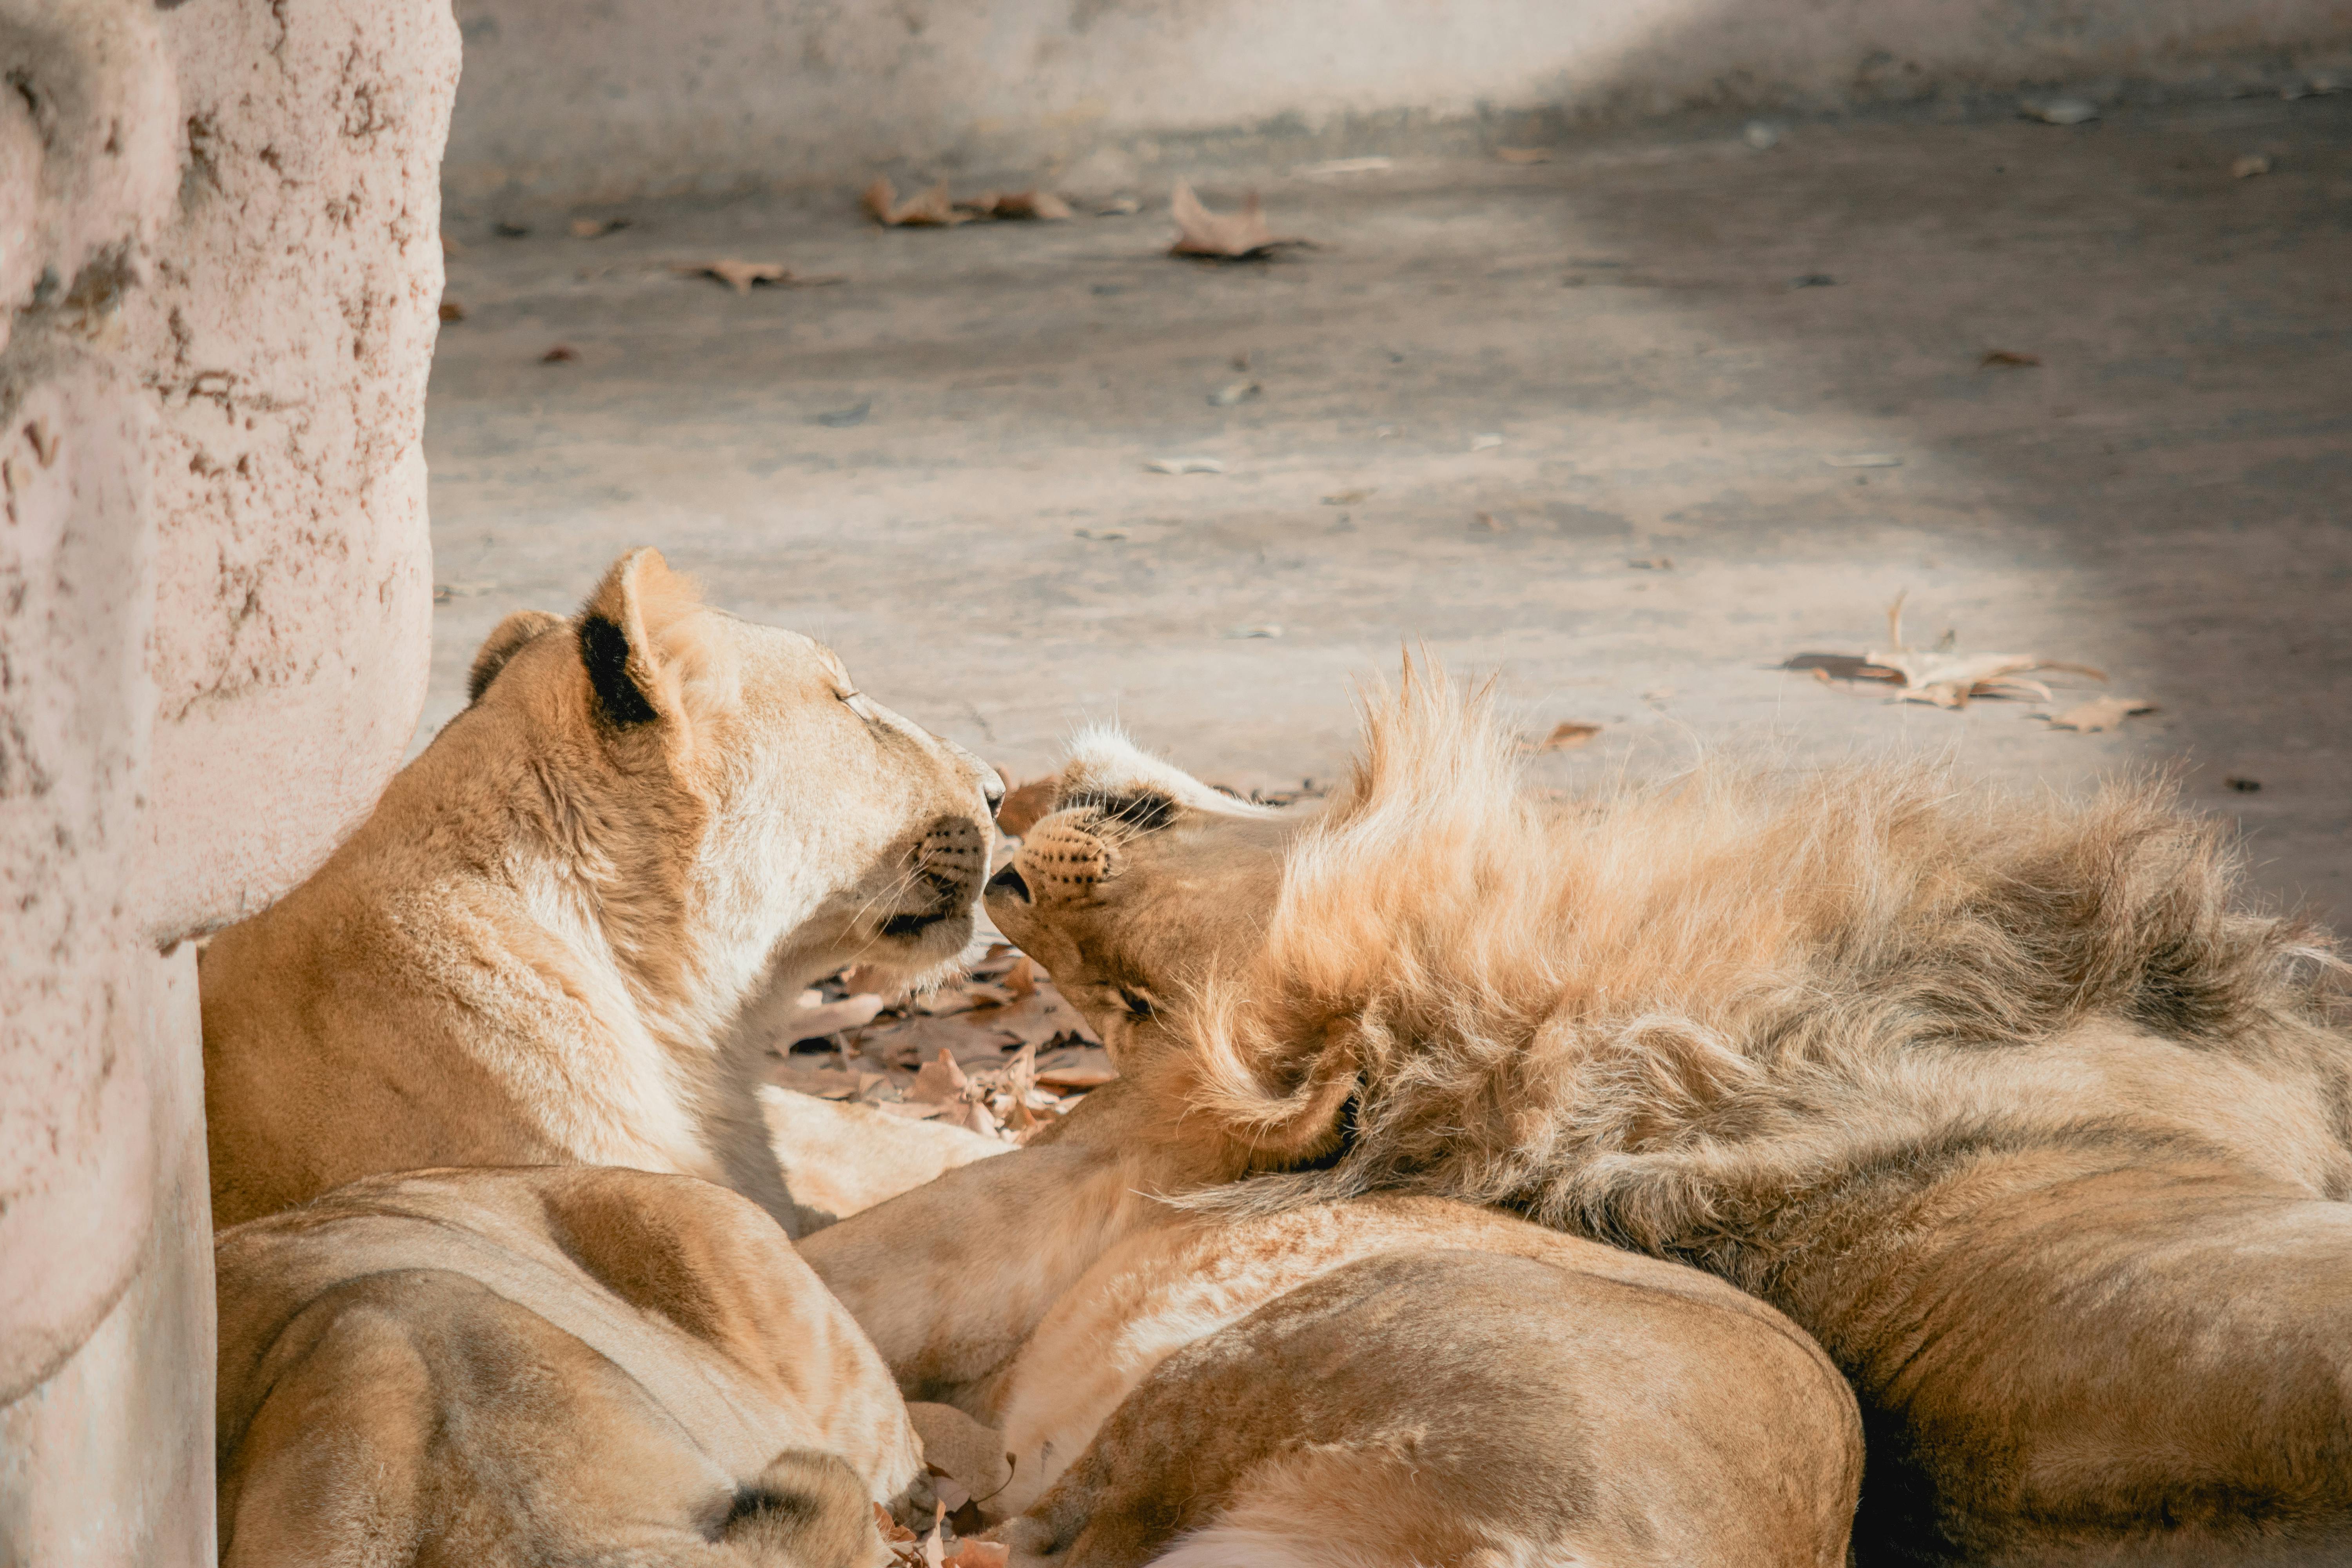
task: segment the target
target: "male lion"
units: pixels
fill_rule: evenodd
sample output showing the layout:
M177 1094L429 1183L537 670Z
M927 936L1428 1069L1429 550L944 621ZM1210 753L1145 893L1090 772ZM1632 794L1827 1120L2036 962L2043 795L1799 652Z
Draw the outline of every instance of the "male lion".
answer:
M1211 1128L1171 1129L1148 1080L1109 1085L1027 1149L962 1168L806 1238L800 1251L866 1329L909 1397L945 1400L1003 1430L1012 1472L975 1489L1019 1568L1402 1568L1442 1563L1501 1568L1569 1562L1667 1568L1835 1568L1843 1563L1862 1456L1853 1397L1819 1349L1780 1313L1696 1270L1546 1230L1515 1216L1436 1198L1372 1196L1244 1219L1186 1212L1163 1201L1246 1171L1254 1152Z
M228 1229L216 1245L221 1308L218 1443L220 1561L227 1567L521 1568L552 1563L656 1568L874 1568L887 1561L872 1510L908 1489L923 1465L908 1412L874 1350L761 1210L735 1194L688 1178L605 1168L433 1171L361 1179L299 1208Z
M2247 910L2218 831L2148 788L2116 787L2088 805L2011 798L1904 767L1793 775L1708 770L1672 784L1550 806L1525 792L1489 705L1409 670L1402 693L1375 704L1352 780L1319 812L1277 815L1233 801L1108 735L1081 742L1060 779L1058 804L990 885L991 915L1097 1023L1122 1069L1152 1085L1171 1125L1216 1128L1277 1171L1187 1199L1257 1214L1387 1189L1507 1205L1547 1225L1704 1268L1779 1306L1818 1338L1860 1393L1871 1451L1856 1534L1857 1560L2038 1563L2352 1561L2352 1046L2340 1024L2337 957L2316 934Z
M470 703L389 786L369 821L314 876L275 906L215 937L200 960L207 1112L215 1218L224 1226L289 1206L361 1174L434 1165L610 1164L703 1176L744 1193L792 1230L796 1219L755 1099L761 1042L735 1025L765 999L856 961L913 976L951 963L967 941L1002 785L990 768L860 694L833 653L806 637L709 610L654 550L636 550L616 563L574 619L520 611L496 627L473 661Z

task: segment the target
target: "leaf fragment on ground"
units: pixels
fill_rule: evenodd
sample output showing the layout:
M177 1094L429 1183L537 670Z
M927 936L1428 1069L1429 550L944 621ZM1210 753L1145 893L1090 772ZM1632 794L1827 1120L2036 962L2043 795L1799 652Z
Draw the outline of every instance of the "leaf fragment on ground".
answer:
M2039 356L2031 353L1997 349L1986 353L1980 361L1979 368L2032 368L2041 366L2042 362Z
M633 226L635 220L627 217L608 217L604 218L581 218L572 220L567 227L571 237L576 239L593 239Z
M559 343L546 350L541 357L541 363L558 363L577 362L581 357L578 352L568 344Z
M1349 506L1363 502L1376 493L1376 486L1345 489L1326 494L1320 498L1321 503L1328 506Z
M467 314L464 306L457 300L445 298L439 304L437 313L439 321L444 323L452 323L465 321Z
M1586 744L1601 732L1602 726L1593 722L1570 721L1559 722L1548 735L1530 744L1529 751L1539 753L1573 749Z
M1172 456L1149 459L1143 466L1147 471L1171 475L1182 475L1198 473L1221 474L1226 471L1224 462L1213 457L1200 456Z
M887 226L950 226L981 219L1059 221L1072 217L1072 210L1066 201L1051 192L1034 188L1007 192L988 191L967 202L955 202L944 180L901 201L887 176L877 176L861 195L861 205L877 222Z
M1505 438L1501 434L1494 432L1483 432L1471 435L1468 444L1468 450L1475 453L1496 449L1505 445Z
M2053 125L2069 126L2084 123L2098 118L2097 106L2087 100L2070 96L2059 96L2044 100L2022 101L2020 107L2021 116Z
M2047 685L2023 678L2032 671L2063 671L2104 681L2106 674L2091 667L2047 659L2036 655L1992 653L1961 654L1954 649L1955 637L1948 630L1934 649L1909 649L1902 636L1903 595L1899 594L1887 610L1889 648L1864 654L1800 653L1782 662L1781 669L1811 669L1818 679L1886 681L1896 687L1893 700L1960 709L1978 698L2052 700Z
M673 264L672 270L681 276L710 278L724 282L739 294L748 294L756 284L789 288L816 287L845 281L842 274L797 275L779 262L754 261L738 258L722 258L711 260Z
M1260 395L1264 389L1257 381L1244 379L1230 383L1209 395L1207 401L1213 406L1233 406Z
M2232 178L2242 179L2268 174L2273 168L2272 158L2261 153L2248 153L2236 158L2230 166Z
M966 221L966 216L958 213L951 199L945 180L900 202L888 177L877 175L863 193L860 201L867 213L885 226L945 226Z
M1171 212L1180 231L1171 249L1171 255L1226 260L1255 259L1269 256L1278 249L1309 244L1301 237L1275 236L1265 219L1262 202L1255 191L1246 194L1238 213L1213 214L1201 203L1189 183L1179 180L1171 191Z
M973 216L1001 219L1051 221L1064 221L1072 217L1072 209L1062 198L1047 191L1031 189L1016 192L988 192L970 204L962 204Z
M2128 716L2158 710L2157 705L2143 699L2105 696L2093 699L2055 714L2044 714L2052 729L2088 732L2098 732L2120 728Z

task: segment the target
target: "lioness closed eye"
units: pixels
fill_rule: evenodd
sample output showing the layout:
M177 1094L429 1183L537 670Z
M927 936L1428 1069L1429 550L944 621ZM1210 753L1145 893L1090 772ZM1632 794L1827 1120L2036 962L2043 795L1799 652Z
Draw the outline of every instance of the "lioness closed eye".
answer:
M2086 805L2007 796L1920 768L1852 769L1805 777L1725 769L1559 806L1523 792L1508 736L1483 702L1412 672L1402 693L1375 703L1351 782L1320 811L1276 816L1237 805L1111 736L1082 742L1060 779L1060 802L990 886L992 917L1081 1005L1167 1127L1218 1128L1247 1178L1190 1197L1247 1214L1391 1189L1507 1205L1556 1227L1702 1267L1771 1302L1812 1332L1855 1385L1871 1440L1855 1534L1856 1561L2186 1563L2352 1562L2352 1044L2342 1025L2341 960L2322 935L2249 908L2219 832L2150 788L2116 787Z
M609 1164L700 1176L737 1189L792 1227L794 1214L754 1097L763 1044L739 1026L769 997L856 962L917 977L951 963L968 940L1002 785L989 767L866 697L834 654L807 637L714 611L650 549L617 562L574 618L521 611L494 629L473 663L470 703L389 786L372 817L315 876L276 906L217 936L200 961L214 1214L223 1226L288 1206L363 1173L439 1165Z

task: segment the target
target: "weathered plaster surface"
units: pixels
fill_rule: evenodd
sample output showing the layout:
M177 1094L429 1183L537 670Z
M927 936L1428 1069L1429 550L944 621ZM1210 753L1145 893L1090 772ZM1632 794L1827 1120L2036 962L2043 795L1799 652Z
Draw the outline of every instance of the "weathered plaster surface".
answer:
M655 193L847 184L880 163L1003 170L1069 168L1102 153L1101 178L1138 165L1148 177L1162 152L1193 162L1221 137L1296 142L1304 157L1370 150L1438 126L1517 135L1522 111L1576 121L1705 106L1835 106L2105 75L2192 79L2219 57L2352 42L2352 19L2338 0L937 0L865 5L811 0L456 0L468 58L446 174L452 197L467 203L513 195L604 200Z
M423 0L272 5L265 0L203 0L165 15L161 27L178 69L188 143L177 223L128 315L161 426L152 458L161 595L152 668L159 689L145 920L157 934L226 923L288 890L367 812L398 760L424 690L432 603L421 443L425 394L442 282L437 166L457 76L457 37L446 8Z
M234 919L305 876L356 821L396 763L423 693L430 596L419 432L440 287L436 163L457 72L457 32L437 0L196 0L165 12L142 0L0 0L0 1563L175 1566L212 1561L214 1322L194 951L182 939Z

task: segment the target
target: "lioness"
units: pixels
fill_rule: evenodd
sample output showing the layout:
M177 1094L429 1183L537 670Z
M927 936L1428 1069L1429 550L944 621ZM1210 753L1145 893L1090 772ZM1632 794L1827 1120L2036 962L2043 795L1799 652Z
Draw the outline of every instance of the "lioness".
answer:
M1002 785L989 767L861 695L834 654L808 638L710 610L654 550L635 550L614 565L575 618L520 611L492 631L471 667L471 702L388 787L370 820L306 884L209 943L200 966L214 1214L223 1226L276 1211L363 1173L436 1165L607 1164L699 1175L743 1192L793 1231L797 1220L754 1096L761 1043L734 1026L770 996L855 962L916 977L950 963L967 942Z
M1093 1017L1122 1069L1153 1089L1169 1128L1258 1148L1281 1170L1187 1198L1255 1214L1388 1189L1509 1205L1548 1225L1704 1268L1777 1305L1818 1337L1860 1393L1872 1447L1855 1539L1858 1561L2116 1563L2352 1561L2352 1054L2331 984L2342 963L2316 934L2247 910L2217 832L2148 789L2116 788L2088 806L2013 799L1899 767L1803 777L1723 772L1553 807L1529 796L1489 704L1410 671L1402 693L1374 704L1354 777L1322 810L1277 816L1231 800L1108 735L1082 742L1061 776L1058 804L990 885L991 915Z
M536 1563L870 1568L887 1560L872 1509L905 1490L922 1467L908 1413L873 1349L757 1206L709 1183L629 1171L574 1168L425 1172L360 1180L298 1209L230 1228L216 1243L221 1309L217 1439L221 1562L229 1568L302 1568L328 1563L422 1568L524 1568Z
M982 1503L1023 1566L1068 1568L1247 1563L1345 1568L1569 1563L1830 1568L1843 1563L1862 1454L1853 1395L1818 1348L1780 1313L1696 1270L1550 1232L1513 1216L1440 1199L1373 1197L1250 1219L1188 1213L1161 1200L1244 1173L1259 1154L1242 1142L1172 1129L1148 1081L1106 1087L1027 1149L964 1167L807 1238L801 1252L866 1327L910 1398L945 1400L1003 1431L1012 1475Z

